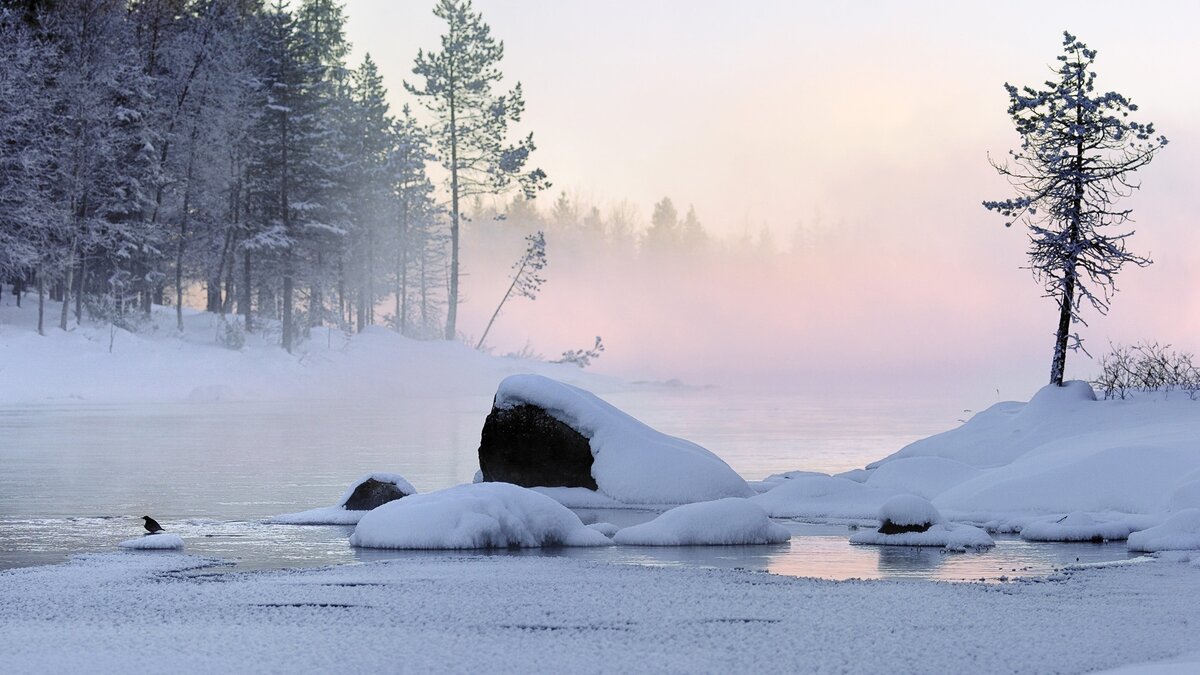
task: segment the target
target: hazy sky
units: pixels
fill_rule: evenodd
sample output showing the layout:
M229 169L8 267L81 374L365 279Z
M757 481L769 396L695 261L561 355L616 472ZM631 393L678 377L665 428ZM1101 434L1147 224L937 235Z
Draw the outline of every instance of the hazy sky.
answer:
M1024 270L1025 235L979 207L983 199L1007 196L1010 190L988 165L987 154L1000 155L1018 141L1007 117L1003 83L1038 84L1048 77L1066 28L1098 50L1098 85L1130 96L1173 142L1142 175L1145 187L1132 201L1139 232L1130 247L1156 259L1154 267L1124 272L1110 318L1096 318L1087 335L1098 349L1108 339L1157 338L1197 350L1200 307L1195 270L1200 269L1200 236L1191 225L1200 121L1200 82L1192 72L1199 14L1196 3L1060 2L864 2L846 3L545 0L521 1L477 0L475 5L507 48L503 71L524 86L528 111L520 129L533 131L539 148L534 158L555 184L546 207L560 188L601 203L630 198L647 218L653 202L667 194L682 208L692 203L707 229L730 235L769 227L786 247L797 225L825 230L831 239L822 265L828 267L824 334L813 328L813 307L791 308L792 290L778 287L753 300L773 333L715 331L706 350L685 360L666 345L681 336L629 332L631 344L609 345L608 365L696 377L719 372L698 368L695 358L711 365L724 354L751 344L756 355L740 372L777 373L765 351L785 360L794 376L830 377L829 357L851 358L848 349L801 360L783 354L810 348L796 336L873 335L870 364L906 363L905 371L944 367L941 378L976 376L982 387L1025 396L1046 378L1054 310ZM398 108L417 48L435 48L442 25L431 13L433 1L350 0L348 32L358 58L368 50L378 62Z

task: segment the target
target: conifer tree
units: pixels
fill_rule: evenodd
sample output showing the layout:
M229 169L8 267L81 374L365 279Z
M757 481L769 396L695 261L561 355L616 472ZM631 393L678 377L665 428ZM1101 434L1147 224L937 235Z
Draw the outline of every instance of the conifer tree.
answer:
M503 77L498 67L504 52L503 42L496 42L480 13L474 12L470 0L439 0L433 13L447 23L439 52L418 52L413 71L424 82L405 86L437 117L434 134L441 162L449 174L450 212L450 260L448 301L445 339L455 339L457 332L457 313L460 267L459 252L462 201L476 195L504 192L515 182L529 199L547 185L545 173L539 169L527 170L525 166L534 147L532 133L511 146L507 140L509 123L519 122L525 106L520 83L503 95L493 91Z
M1063 54L1059 56L1058 79L1046 82L1043 89L1005 85L1010 101L1008 112L1022 140L1019 150L1010 151L1008 161L992 164L1016 189L1019 196L999 201L984 201L983 206L1006 217L1006 227L1019 220L1030 229L1030 269L1060 308L1050 375L1051 384L1062 385L1067 350L1080 348L1080 338L1071 332L1072 323L1086 324L1079 312L1084 301L1102 315L1107 312L1115 287L1115 276L1126 263L1144 267L1152 261L1127 250L1125 244L1133 230L1110 231L1129 222L1131 209L1116 207L1116 202L1140 186L1130 175L1148 164L1168 140L1157 134L1153 125L1133 121L1128 117L1139 109L1127 97L1115 92L1097 93L1093 68L1096 52L1064 31Z

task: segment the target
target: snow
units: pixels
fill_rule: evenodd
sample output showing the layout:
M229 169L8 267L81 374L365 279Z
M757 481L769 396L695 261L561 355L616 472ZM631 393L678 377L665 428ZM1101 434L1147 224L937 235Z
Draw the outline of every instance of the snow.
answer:
M87 321L62 332L55 324L62 304L48 300L46 336L36 334L37 297L26 294L21 309L12 304L7 294L0 306L0 359L4 370L0 382L0 405L53 402L124 403L182 402L200 405L217 401L322 400L366 397L417 398L467 394L488 395L509 374L534 372L599 391L620 389L619 381L570 365L485 355L458 341L409 339L381 327L371 327L353 336L334 329L318 329L290 355L278 346L278 332L265 331L246 334L244 347L235 351L216 343L223 325L216 314L184 308L184 332L175 331L175 307L154 307L147 329L136 334Z
M1200 624L1199 567L1160 560L1143 564L1064 572L1052 579L998 585L864 581L832 582L743 571L590 563L561 557L412 553L388 561L312 570L230 573L189 555L91 555L63 565L0 571L0 652L6 673L83 672L173 672L696 672L809 672L900 673L923 672L1087 672L1137 664L1168 662L1196 652L1193 627Z
M750 499L772 517L781 518L835 519L864 520L873 519L883 503L896 494L896 490L872 487L849 479L818 474L801 476L784 481L777 487Z
M185 547L182 539L178 534L160 533L154 534L148 534L141 537L120 542L119 547L128 550L181 550Z
M411 549L458 549L563 546L603 546L612 543L602 533L586 527L574 513L549 497L529 489L505 483L480 483L463 485L435 492L415 495L387 503L365 514L359 522L350 540L352 546L370 548Z
M864 469L831 477L798 473L772 476L757 485L767 491L753 499L772 516L817 519L868 519L891 495L910 494L928 499L951 520L975 522L1010 531L1078 512L1121 525L1103 533L1149 526L1169 511L1200 507L1200 447L1193 439L1200 437L1200 403L1179 392L1140 395L1130 400L1098 401L1087 383L1069 381L1064 387L1043 387L1028 403L1004 402L978 413L959 428L917 441Z
M1101 520L1085 512L1078 511L1059 518L1048 518L1037 520L1026 525L1020 530L1020 536L1024 539L1032 541L1080 541L1119 540L1126 539L1136 526L1129 519Z
M857 544L941 547L950 551L962 552L972 548L985 548L994 546L995 542L986 531L970 525L952 523L934 524L925 532L908 532L893 534L883 534L873 529L860 529L850 535L850 542Z
M969 525L944 522L941 513L927 500L914 495L898 495L889 499L880 506L875 518L882 524L887 521L900 526L917 526L931 524L929 528L921 532L905 532L885 534L875 529L860 528L850 535L850 543L858 544L943 547L947 550L960 552L972 548L984 548L994 546L992 538L982 529Z
M588 524L587 527L596 531L611 539L620 529L617 525L606 522L596 523Z
M651 546L734 545L765 544L781 543L791 539L790 532L782 526L772 523L763 509L747 500L739 498L726 498L721 500L688 504L668 510L650 522L625 528L616 533L614 540L617 544Z
M268 523L292 525L356 525L367 511L346 509L345 506L359 485L373 479L379 482L392 484L408 495L415 495L418 491L400 474L384 472L374 472L363 476L348 487L336 505L327 507L320 507L300 512L279 515L268 519Z
M1137 551L1154 552L1170 550L1200 550L1200 509L1184 509L1167 518L1162 524L1130 534L1128 538L1128 546L1130 550Z
M937 524L942 522L942 517L939 511L927 500L914 495L897 495L884 503L880 508L878 515L880 522L889 521L898 526L916 526L928 524Z
M495 404L499 409L526 404L536 405L589 439L593 457L592 474L600 492L614 500L630 504L679 504L733 497L748 497L755 493L744 480L716 455L694 443L658 432L589 392L569 384L538 375L515 375L504 379L497 390Z

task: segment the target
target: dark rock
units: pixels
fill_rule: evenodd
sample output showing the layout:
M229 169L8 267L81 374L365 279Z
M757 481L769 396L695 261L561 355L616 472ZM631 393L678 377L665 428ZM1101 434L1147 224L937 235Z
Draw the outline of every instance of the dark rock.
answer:
M493 407L484 424L478 455L484 482L507 482L526 487L584 487L596 491L597 485L591 473L593 459L589 439L536 405L524 404L506 408Z
M343 506L348 510L371 510L385 503L407 496L407 494L398 488L395 484L380 481L370 478L358 485Z
M878 530L879 533L887 535L898 534L910 532L925 532L931 527L932 523L913 524L899 525L893 522L889 519L885 519Z

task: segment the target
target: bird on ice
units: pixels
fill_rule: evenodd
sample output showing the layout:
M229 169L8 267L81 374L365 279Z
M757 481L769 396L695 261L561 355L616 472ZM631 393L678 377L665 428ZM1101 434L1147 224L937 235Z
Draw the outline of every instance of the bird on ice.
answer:
M149 534L155 534L164 531L157 521L148 516L142 516L143 520L145 521L144 526Z

